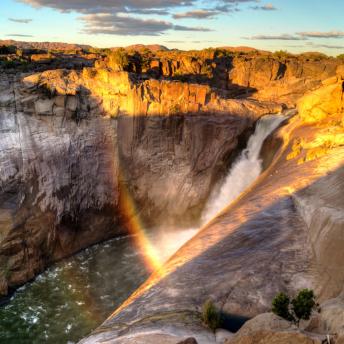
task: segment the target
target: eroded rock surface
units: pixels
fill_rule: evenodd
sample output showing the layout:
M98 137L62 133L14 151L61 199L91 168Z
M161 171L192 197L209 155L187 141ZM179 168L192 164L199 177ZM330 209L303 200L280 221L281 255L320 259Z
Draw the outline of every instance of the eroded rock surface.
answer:
M249 321L236 333L234 337L227 341L226 344L258 344L279 343L286 344L290 343L299 344L319 344L326 340L326 336L312 334L301 330L291 323L271 313L265 313L258 316Z
M250 189L207 225L169 260L162 270L156 273L136 292L93 334L81 343L97 343L107 338L119 339L123 342L128 338L132 338L140 327L147 331L151 328L163 330L167 326L173 325L180 331L196 326L201 329L200 312L203 303L211 297L224 314L252 317L270 310L273 297L279 292L283 291L291 295L304 288L314 289L320 303L336 296L342 291L342 259L341 240L343 228L342 217L344 206L342 194L344 148L342 144L331 144L326 147L326 154L309 155L309 149L321 146L319 139L326 131L335 140L331 133L335 131L342 132L343 108L339 107L335 114L324 106L324 110L331 114L310 125L307 120L308 114L303 111L278 133L284 142L273 163ZM259 330L256 334L237 343L269 343L273 342L318 343L319 338L300 333L278 332ZM194 320L183 325L177 315L173 320L165 316L171 312L182 315L186 310L195 314ZM307 144L295 150L295 139L301 137ZM329 88L326 84L323 89L316 92L316 97L323 92L328 97ZM334 88L343 84L341 79L336 79ZM342 98L342 93L335 92L332 96ZM196 339L206 342L200 333ZM333 103L337 104L338 99L334 98Z
M143 76L179 80L208 85L215 87L231 98L245 98L249 96L261 100L272 100L287 103L290 107L295 106L297 101L307 91L321 86L322 81L336 75L337 68L342 64L340 60L318 56L307 55L295 56L290 55L280 56L266 52L260 52L256 51L236 53L227 49L210 50L195 52L180 52L162 51L146 55L142 52L132 56L131 69Z

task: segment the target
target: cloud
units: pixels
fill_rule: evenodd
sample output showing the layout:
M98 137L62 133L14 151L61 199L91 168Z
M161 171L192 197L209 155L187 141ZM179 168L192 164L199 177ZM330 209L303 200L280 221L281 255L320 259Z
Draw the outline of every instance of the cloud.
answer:
M219 0L217 1L213 1L217 4L212 8L212 11L222 13L238 12L241 11L240 4L249 3L257 3L261 1L259 0ZM270 11L277 10L277 8L273 5L270 3L268 3L264 5L258 5L252 6L249 8L256 10L261 10Z
M252 6L251 9L256 10L273 11L278 9L273 5L270 3L266 4L261 6L257 5L256 6Z
M181 13L177 13L173 15L173 18L176 19L192 18L195 19L203 19L212 18L218 14L219 14L219 12L215 10L192 10L194 11L190 11Z
M168 15L171 13L167 10L161 9L136 9L131 11L125 10L126 13L131 13L147 15Z
M177 25L170 22L151 18L134 17L130 14L147 15L164 15L168 14L171 8L189 6L194 4L196 0L99 0L16 0L36 7L49 7L64 12L75 11L84 15L80 17L85 26L82 32L89 34L133 35L159 36L168 30L183 31L211 31L210 29L201 27L193 27Z
M303 41L313 38L344 38L344 32L342 31L335 31L323 32L311 31L309 32L298 32L294 34L269 35L257 35L249 37L244 37L245 39L258 40L293 40L295 41L300 40L298 41L305 40ZM310 42L309 42L305 44L312 45L314 44ZM320 46L319 44L318 47L325 47L325 45ZM337 47L339 46L334 46Z
M292 40L296 41L299 40L305 40L306 38L301 37L293 35L287 34L283 34L279 35L257 35L249 37L244 37L244 38L252 40Z
M229 4L233 4L235 5L243 3L252 2L259 2L259 0L222 0L223 3Z
M166 14L171 9L179 7L198 5L202 1L198 0L15 0L27 4L37 8L42 7L49 7L63 12L76 11L80 13L118 13L120 12L125 13L155 14ZM258 2L257 0L214 0L208 3L213 4L214 10L218 8L223 10L223 12L232 11L232 6L236 6L243 3Z
M335 49L343 49L344 51L344 44L343 46L331 45L323 44L319 44L321 45L317 45L315 46L320 48Z
M339 45L323 44L318 44L311 42L306 42L306 45L309 46L313 47L314 48L318 48L335 49L344 49L344 45L340 46Z
M30 24L28 23L32 22L32 19L20 19L12 18L8 18L8 20L13 22L25 24Z
M69 12L73 11L82 14L79 18L84 23L83 33L92 34L135 35L158 36L169 30L182 31L197 31L201 32L212 31L208 28L202 27L192 27L180 25L171 22L158 19L153 16L172 14L174 19L189 18L202 19L213 18L218 14L238 11L237 6L242 3L257 2L257 0L214 0L208 3L207 9L199 9L189 10L190 5L196 8L206 0L16 0L16 1L30 5L36 8L45 7L51 8L63 12ZM188 11L177 13L174 12L188 7ZM151 16L147 19L147 15Z
M334 31L324 32L312 31L310 32L298 32L297 35L307 38L344 38L344 32L342 31Z
M173 25L173 29L177 31L187 31L204 32L209 32L214 31L210 29L205 27L192 27L177 25Z
M149 11L154 10L162 10L179 6L193 5L194 0L121 0L57 0L17 0L23 3L28 4L34 7L47 7L62 11L76 11L82 13L88 13L121 12Z
M33 35L23 34L8 34L5 36L14 37L34 37Z
M220 0L216 3L218 4L212 9L219 12L224 13L235 12L239 12L240 10L239 5L245 3L250 3L255 2L255 3L259 1L260 0Z
M128 16L105 13L100 14L90 14L82 16L81 19L85 25L84 33L91 34L129 35L142 35L157 36L163 34L166 30L187 31L210 31L210 29L201 27L191 27L179 25L175 25L172 23L166 21L151 19L144 19Z

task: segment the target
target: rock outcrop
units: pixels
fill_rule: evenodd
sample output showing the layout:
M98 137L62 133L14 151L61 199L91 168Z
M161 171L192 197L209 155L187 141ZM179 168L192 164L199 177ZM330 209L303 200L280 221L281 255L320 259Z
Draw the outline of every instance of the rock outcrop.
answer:
M291 343L300 344L321 344L326 338L326 336L308 333L299 329L291 323L271 313L265 313L258 316L249 321L238 331L234 337L226 342L226 344L266 344L270 343L287 344Z
M327 340L322 338L313 338L307 334L296 331L294 332L283 332L264 330L260 330L249 334L243 335L239 335L234 339L225 344L291 344L289 343L298 344L322 344L323 340Z
M319 55L312 54L296 56L287 54L282 55L256 51L237 52L226 49L210 49L197 52L182 52L168 51L150 52L130 55L131 59L130 69L143 76L176 80L181 80L194 83L209 85L218 89L232 98L240 98L251 97L261 100L265 100L283 102L290 107L296 106L297 100L309 90L321 86L321 82L336 75L336 70L343 64L340 60Z

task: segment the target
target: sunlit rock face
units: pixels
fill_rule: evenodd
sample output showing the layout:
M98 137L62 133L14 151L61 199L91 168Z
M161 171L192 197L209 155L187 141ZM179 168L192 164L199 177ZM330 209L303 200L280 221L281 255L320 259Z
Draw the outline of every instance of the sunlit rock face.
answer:
M132 69L140 74L169 79L183 80L193 83L206 84L221 90L226 93L232 98L237 97L242 98L248 95L257 99L283 102L291 107L295 105L298 99L304 95L308 90L319 87L322 81L335 75L337 67L341 65L341 61L312 53L299 56L272 54L267 52L249 51L239 53L229 49L224 48L215 50L205 50L197 52L181 52L161 51L141 59L134 59Z
M300 102L300 113L276 134L283 142L271 165L245 193L208 224L167 262L161 271L156 273L130 298L92 335L80 343L98 343L104 340L115 343L133 343L136 337L154 331L168 335L175 334L184 338L192 332L199 343L214 343L216 338L210 339L204 332L204 327L200 319L201 308L205 301L212 299L222 312L229 316L237 315L251 317L270 310L273 297L279 292L283 291L291 295L304 288L313 288L320 303L337 296L343 291L342 240L344 206L343 193L343 179L344 146L332 132L343 133L343 108L339 105L333 113L333 104L341 104L343 97L343 81L340 76L334 80L327 80L320 90L308 94ZM334 302L325 305L327 312L322 320L324 328L331 325L331 329L342 330L343 323L328 316ZM280 334L281 342L288 341L313 343L313 340L297 333ZM318 148L324 143L320 138L327 132L331 140L320 154L314 154L313 148ZM313 111L324 103L323 111L328 114L315 121ZM260 332L263 341L274 334ZM338 298L336 313L342 309ZM183 321L187 310L189 321ZM295 144L301 137L302 145ZM312 125L307 119L311 116Z
M340 262L344 259L343 245L344 211L343 213L344 203L343 191L344 185L344 170L342 166L335 172L329 174L305 190L296 193L295 198L296 204L305 221L309 230L310 240L321 274L327 281L322 288L321 292L323 299L334 297L343 291L344 273ZM343 75L339 72L337 76L325 81L320 89L305 96L299 103L301 118L307 123L315 123L318 129L314 136L303 140L298 148L291 154L300 153L298 162L300 166L308 161L314 161L322 157L328 157L331 164L343 164L344 160L340 152L344 144L344 100L343 96L344 88ZM317 170L327 171L328 166L318 164Z
M265 113L281 111L281 105L247 100L241 101L221 98L207 86L190 85L178 82L140 81L126 72L112 73L102 69L90 78L77 71L56 70L25 76L3 73L0 82L0 165L1 169L0 224L1 294L6 294L8 289L22 284L32 278L50 263L95 243L126 232L126 219L119 205L124 188L134 207L133 211L148 225L164 222L195 223L212 185L228 166L258 118ZM176 106L183 103L183 108Z
M278 60L270 57L262 57L250 59L237 58L233 60L233 68L229 74L229 78L233 84L254 88L258 91L254 95L257 99L266 100L278 100L284 102L290 106L294 105L300 97L309 90L321 86L321 81L329 78L335 75L340 62L332 59L327 60L325 59L314 61L306 59L287 58Z

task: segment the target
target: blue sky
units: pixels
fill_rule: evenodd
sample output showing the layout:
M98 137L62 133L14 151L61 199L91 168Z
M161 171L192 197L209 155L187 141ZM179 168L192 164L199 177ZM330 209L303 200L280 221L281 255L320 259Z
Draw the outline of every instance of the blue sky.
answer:
M283 49L291 52L312 51L321 51L333 56L344 52L344 0L274 0L268 1L242 0L74 0L0 0L0 39L12 39L30 41L61 41L71 43L88 44L99 47L123 46L140 43L145 44L160 44L181 49L199 49L212 46L233 46L244 45L273 51Z

